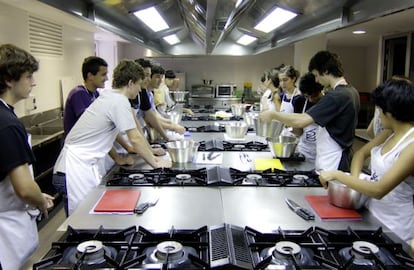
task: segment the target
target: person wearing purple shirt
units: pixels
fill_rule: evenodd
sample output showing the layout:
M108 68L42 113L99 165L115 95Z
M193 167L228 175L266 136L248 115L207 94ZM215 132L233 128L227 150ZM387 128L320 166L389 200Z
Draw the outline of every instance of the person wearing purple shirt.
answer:
M64 111L64 127L65 137L67 135L82 114L99 95L97 88L103 88L104 84L107 79L108 65L104 59L95 56L91 56L84 59L82 66L82 74L85 84L77 86L71 90L66 100Z

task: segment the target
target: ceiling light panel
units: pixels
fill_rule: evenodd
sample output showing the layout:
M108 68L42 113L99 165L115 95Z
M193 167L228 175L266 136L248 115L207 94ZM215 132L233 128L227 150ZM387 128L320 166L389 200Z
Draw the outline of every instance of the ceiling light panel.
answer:
M145 9L134 12L133 14L151 29L155 32L156 32L170 28L163 18L154 7L150 7L150 8Z
M257 40L257 38L249 35L244 34L244 35L237 40L237 44L238 43L242 45L245 45L246 46Z
M171 45L174 45L180 42L180 41L177 35L175 34L171 34L173 35L169 35L162 38Z
M255 29L263 32L268 33L279 27L297 16L297 14L293 12L278 7L273 11L266 17L254 27Z

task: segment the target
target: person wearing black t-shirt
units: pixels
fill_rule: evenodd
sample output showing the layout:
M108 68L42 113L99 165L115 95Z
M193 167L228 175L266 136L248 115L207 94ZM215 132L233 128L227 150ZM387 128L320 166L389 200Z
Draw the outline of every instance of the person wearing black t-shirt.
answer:
M53 207L53 197L42 192L33 178L30 166L35 160L24 125L19 120L14 112L14 104L28 97L31 90L34 85L33 73L38 70L38 62L34 57L25 51L11 44L0 45L0 166L0 269L19 269L35 250L38 244L38 236L36 218L41 211L47 218L48 208Z

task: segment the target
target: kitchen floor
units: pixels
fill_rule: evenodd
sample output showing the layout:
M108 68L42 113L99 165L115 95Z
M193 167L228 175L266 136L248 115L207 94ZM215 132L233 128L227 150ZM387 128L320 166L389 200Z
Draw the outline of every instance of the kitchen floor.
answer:
M51 243L57 240L61 236L63 232L57 232L58 227L61 225L66 218L66 216L62 205L59 205L57 211L51 216L49 218L48 222L44 225L43 225L39 231L39 246L35 253L31 257L21 269L22 270L32 270L32 265L37 262L48 252L51 247Z

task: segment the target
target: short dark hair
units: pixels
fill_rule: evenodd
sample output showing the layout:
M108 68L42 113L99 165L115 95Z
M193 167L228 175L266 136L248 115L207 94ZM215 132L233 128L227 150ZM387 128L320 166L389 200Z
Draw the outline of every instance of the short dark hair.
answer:
M403 122L410 122L414 121L414 86L412 82L408 80L402 79L391 79L386 81L375 89L372 94L372 99L374 104L382 109L383 113L389 112L396 120Z
M126 86L130 80L135 83L139 80L145 79L144 78L144 71L142 67L134 61L132 60L128 60L124 59L126 60L121 60L117 66L115 68L113 74L113 78L112 87L115 88L120 88Z
M279 72L286 75L288 77L296 82L298 79L301 73L292 66L288 65L283 67L282 67Z
M336 77L342 77L344 73L341 60L337 54L327 51L318 51L311 59L308 67L308 71L312 72L314 70L318 71L321 75L325 74L326 73Z
M6 93L7 86L6 81L19 81L23 73L27 72L32 73L39 69L39 62L29 53L22 49L21 49L14 45L10 44L4 44L0 46L0 94Z
M323 90L323 86L317 82L316 81L315 76L310 72L308 72L301 77L299 81L299 90L303 93L301 94L312 96L317 93L322 91Z
M107 62L103 59L99 57L95 56L90 56L86 58L85 58L82 65L82 75L84 80L86 80L89 72L90 73L93 75L96 75L99 71L101 66L108 67L108 66Z
M176 77L175 73L173 73L175 72L171 70L167 70L165 73L165 78L170 79L175 79Z
M154 74L158 74L162 75L166 72L165 71L160 65L152 65L151 68L151 79Z
M136 59L135 62L141 65L142 68L151 68L151 66L152 66L150 61L143 58L138 58L140 59Z

